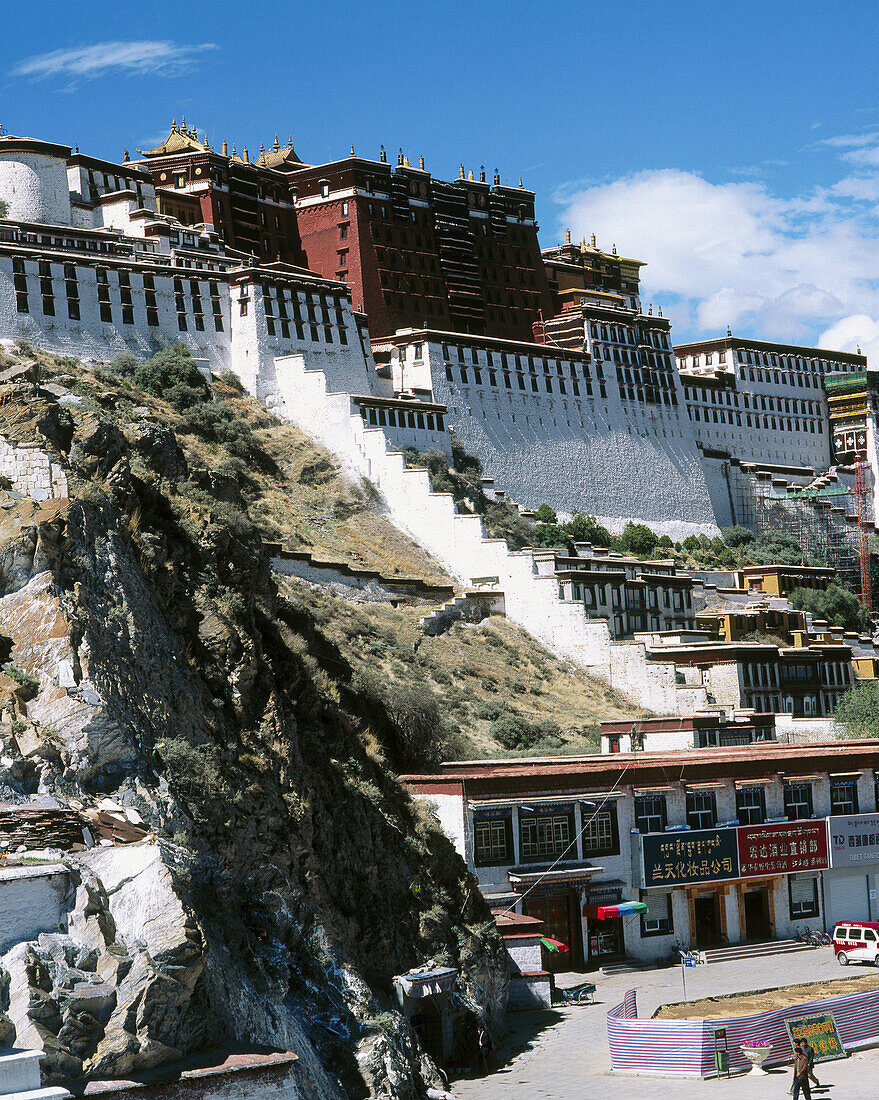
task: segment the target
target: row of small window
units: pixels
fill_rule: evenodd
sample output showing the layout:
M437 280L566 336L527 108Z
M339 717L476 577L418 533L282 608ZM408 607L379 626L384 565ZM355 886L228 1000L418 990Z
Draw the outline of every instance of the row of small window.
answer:
M307 326L311 340L319 341L319 326L316 303L308 292L304 295L305 315L303 317L302 304L298 294L283 287L266 283L262 285L264 311L266 316L267 331L270 336L276 336L279 323L282 338L291 339L291 312L297 340L305 340ZM322 294L319 299L321 312L320 324L323 328L324 340L330 344L334 343L334 331L329 304ZM340 344L347 347L348 339L344 313L337 299L334 312ZM247 299L242 297L239 301L242 316L246 315ZM274 313L277 306L277 319Z
M672 360L671 355L649 351L637 348L604 347L599 344L593 344L590 349L595 360L611 362L621 365L639 366L648 365L654 368L672 370Z
M557 392L563 395L569 395L568 385L573 396L581 396L580 382L576 380L554 379L546 375L543 379L545 393L555 393L553 382L557 387ZM502 374L504 388L511 391L514 387L512 381L514 376L517 380L519 391L527 391L526 376L522 374L511 375L508 371ZM488 370L488 385L498 389L498 379L496 370ZM530 380L530 390L534 393L540 393L539 376L529 376ZM468 369L462 366L459 371L461 385L469 385ZM472 368L473 384L482 385L482 372L477 368ZM591 380L584 381L585 396L593 397L593 388ZM447 381L455 383L453 367L447 365L445 371ZM600 398L606 398L606 384L599 382Z
M665 794L656 793L635 796L635 826L641 834L665 832L668 824ZM693 830L716 828L718 823L716 794L714 790L686 792L686 824ZM741 786L736 789L736 818L741 825L763 824L766 820L766 794L764 785ZM789 782L784 785L784 815L789 820L811 819L814 815L812 784L808 782ZM830 781L830 815L859 814L857 781L852 780ZM879 784L876 784L877 811L879 811Z
M0 241L57 250L84 252L98 252L115 255L119 254L128 255L132 251L128 245L120 245L117 240L108 240L96 237L86 239L54 237L48 235L22 231L11 226L1 226L0 231ZM156 251L151 242L138 241L138 248L144 251Z
M587 607L598 604L620 609L623 602L623 589L614 585L572 583L572 599L584 602ZM660 606L659 589L651 586L647 591L646 596L643 589L626 590L625 596L627 607L637 610L653 609L658 610ZM662 604L667 609L681 612L692 608L692 597L689 589L676 589L662 588ZM560 586L560 596L564 599L562 586ZM637 604L629 602L641 597ZM610 588L610 599L607 595Z
M466 349L460 345L456 345L454 356L449 345L443 345L443 357L448 365L455 357L459 364L471 363L477 367L484 364L490 367L499 367L504 370L516 370L533 374L540 370L545 374L551 374L553 363L558 376L568 372L572 378L578 374L575 362L565 362L559 360L494 351L488 349L481 353L479 348L473 347ZM414 357L416 361L423 357L425 345L416 343ZM590 377L588 364L581 362L580 369L584 378ZM603 371L600 366L596 371L599 378L603 378Z
M649 386L645 388L629 386L619 386L620 397L624 400L635 401L652 404L662 404L670 407L678 405L676 392Z
M372 426L384 426L395 427L413 430L444 431L444 416L440 414L417 412L392 408L372 407L361 406L360 411L361 417Z
M592 321L590 325L590 333L593 340L636 346L644 342L650 343L653 347L671 350L671 344L667 334L659 332L654 329L639 332L629 327L616 324L605 324Z
M575 809L552 813L528 812L523 808L519 813L519 857L522 862L536 862L562 858L572 860L620 853L616 806L611 804L595 811L583 809L583 833L578 837L575 825ZM474 822L474 859L477 866L494 866L514 863L513 829L511 812L503 816L476 818Z
M801 388L810 388L821 389L820 376L816 374L790 373L749 368L742 368L742 376L753 382L760 382L780 385L797 386Z
M818 402L774 397L727 389L720 391L695 390L686 386L685 391L688 402L700 408L699 396L701 392L701 406L730 406L739 409L739 398L742 397L742 407L747 410L784 413L789 415L822 416L822 405Z
M778 431L797 432L824 435L823 420L807 420L746 413L744 417L744 426L751 428ZM702 409L698 406L687 405L689 419L705 423L721 423L741 427L743 414L722 409Z
M861 370L859 366L842 361L832 361L771 353L748 351L739 348L737 353L738 363L757 367L780 367L790 371L801 371L816 374L822 374L831 371L851 372ZM765 370L757 372L765 376L771 373ZM777 372L773 372L776 376L775 380L778 384ZM766 377L767 381L772 380Z

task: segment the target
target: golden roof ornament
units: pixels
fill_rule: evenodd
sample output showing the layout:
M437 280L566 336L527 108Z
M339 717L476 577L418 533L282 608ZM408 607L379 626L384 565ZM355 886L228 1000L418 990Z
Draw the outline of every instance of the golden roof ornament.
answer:
M272 148L274 152L278 152L280 148L280 145L277 133L274 136L274 140ZM291 146L292 144L292 137L291 139Z

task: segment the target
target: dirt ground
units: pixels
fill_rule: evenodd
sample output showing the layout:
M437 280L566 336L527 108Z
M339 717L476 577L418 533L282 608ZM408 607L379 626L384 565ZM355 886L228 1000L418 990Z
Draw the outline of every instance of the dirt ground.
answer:
M686 1003L663 1005L655 1012L655 1018L684 1020L705 1018L716 1019L732 1018L762 1013L820 999L879 989L879 973L872 971L868 974L846 979L797 985L782 988L708 998Z

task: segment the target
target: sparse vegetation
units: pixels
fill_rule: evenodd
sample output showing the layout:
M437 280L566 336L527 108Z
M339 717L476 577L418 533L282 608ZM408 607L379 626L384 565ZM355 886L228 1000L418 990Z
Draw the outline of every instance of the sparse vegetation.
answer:
M857 683L839 699L835 714L835 719L846 737L854 739L875 737L879 736L879 683L875 680L865 680Z

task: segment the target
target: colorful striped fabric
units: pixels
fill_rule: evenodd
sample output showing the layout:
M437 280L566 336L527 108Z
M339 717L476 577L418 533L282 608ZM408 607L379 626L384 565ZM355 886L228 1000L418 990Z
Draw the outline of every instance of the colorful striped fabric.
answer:
M733 1071L749 1069L750 1064L739 1049L745 1039L760 1039L772 1043L773 1048L764 1065L781 1065L793 1058L784 1020L820 1012L832 1012L845 1048L850 1051L879 1037L879 990L813 1001L763 1014L731 1019L682 1021L638 1018L636 990L628 990L623 1001L608 1012L607 1029L612 1068L619 1071L668 1076L701 1077L713 1076L715 1072L713 1030L726 1027L730 1066Z

